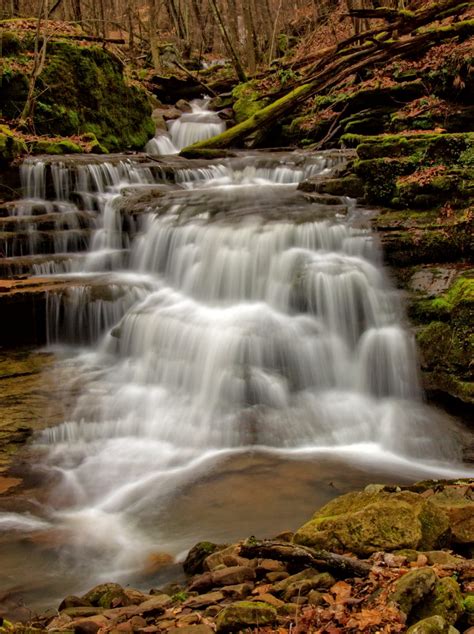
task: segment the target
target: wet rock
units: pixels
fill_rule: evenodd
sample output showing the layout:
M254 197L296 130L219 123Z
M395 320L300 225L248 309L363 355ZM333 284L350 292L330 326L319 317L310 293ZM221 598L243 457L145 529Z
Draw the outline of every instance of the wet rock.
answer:
M270 583L275 583L283 580L289 577L290 576L288 572L269 572L271 573L267 573L266 578Z
M130 588L125 588L124 591L125 595L129 598L130 605L138 605L145 602L153 597L153 595L142 592L136 589Z
M277 612L274 607L262 602L257 602L244 601L234 603L224 608L219 614L216 622L217 632L233 632L238 631L247 627L258 626L262 627L273 624L277 619Z
M90 605L109 609L115 607L130 605L130 601L123 589L119 584L113 583L108 583L104 584L100 584L92 589L81 598Z
M434 616L429 618L424 619L413 625L407 630L407 634L459 634L458 630L452 627L440 616Z
M211 555L221 547L213 543L204 541L198 543L189 551L183 564L184 571L189 575L195 575L204 572L204 561Z
M331 501L316 513L313 518L299 529L294 536L295 543L340 553L349 551L361 556L366 556L378 551L391 551L403 548L422 549L431 549L444 543L449 532L449 524L444 512L420 495L407 491L391 493L383 491L372 493L364 491L346 494Z
M272 606L276 609L278 610L280 608L285 605L285 602L279 599L273 595L269 593L265 593L260 595L254 600L266 603Z
M436 576L434 572L431 568L420 568L407 573L397 580L394 591L390 596L390 600L398 604L401 610L406 614L410 614L415 605L425 598L433 589L436 583Z
M436 564L443 565L451 565L455 566L463 562L462 558L453 555L448 552L444 551L428 551L423 553L427 558L428 564L432 565Z
M67 630L67 626L74 620L66 614L61 614L54 618L48 623L47 628L48 631L54 631L58 630L63 631Z
M420 606L416 607L414 614L420 619L436 616L440 616L449 624L453 625L456 623L463 612L463 600L458 583L451 577L446 577L437 582L431 595L425 598Z

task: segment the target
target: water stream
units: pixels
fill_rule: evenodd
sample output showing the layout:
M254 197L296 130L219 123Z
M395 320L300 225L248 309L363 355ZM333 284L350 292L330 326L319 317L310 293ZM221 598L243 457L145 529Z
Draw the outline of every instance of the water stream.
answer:
M32 450L42 477L48 484L34 513L0 512L0 530L51 538L20 542L20 555L43 570L42 593L31 589L30 598L59 596L88 587L100 579L128 582L138 577L151 553L162 550L177 556L201 538L228 540L254 533L267 536L299 524L330 496L370 482L465 474L455 433L451 434L442 415L423 403L414 341L404 324L403 308L382 267L378 245L364 219L366 214L349 199L326 201L299 191L297 186L303 179L329 176L342 160L333 153L252 153L214 162L152 161L143 156L27 161L22 168L26 196L11 212L20 216L55 214L57 234L62 234L65 214L72 219L62 239L50 239L48 253L33 222L30 241L16 246L11 255L31 257L35 274L66 277L72 284L67 290L51 294L48 300L49 346L58 353L58 378L80 393L66 421L36 436ZM11 555L11 542L0 542L0 555L9 561L2 588L26 583L29 573ZM185 116L169 130L176 148L188 143ZM79 240L76 223L83 222Z

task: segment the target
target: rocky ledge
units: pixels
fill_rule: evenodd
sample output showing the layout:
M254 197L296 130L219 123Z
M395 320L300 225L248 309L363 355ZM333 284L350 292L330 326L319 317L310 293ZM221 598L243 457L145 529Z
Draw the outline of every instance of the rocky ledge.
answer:
M253 537L228 546L201 541L190 550L183 564L187 579L185 585L173 584L146 592L112 583L101 584L83 595L66 597L55 612L49 611L24 625L3 621L0 632L69 632L73 633L166 632L177 634L204 634L238 632L279 632L375 633L407 632L411 634L474 633L474 564L471 557L474 544L474 480L421 482L409 487L370 485L363 491L346 494L331 501L294 533L279 534L275 539L260 541ZM169 566L173 558L163 554L157 557L157 565Z

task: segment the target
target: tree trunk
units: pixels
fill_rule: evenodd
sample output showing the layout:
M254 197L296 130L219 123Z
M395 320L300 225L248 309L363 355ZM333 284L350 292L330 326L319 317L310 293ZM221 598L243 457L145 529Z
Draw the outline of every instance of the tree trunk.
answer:
M234 46L224 23L218 6L216 0L209 0L211 5L216 22L220 30L224 44L233 61L234 67L239 81L243 82L247 82L247 77L238 54Z

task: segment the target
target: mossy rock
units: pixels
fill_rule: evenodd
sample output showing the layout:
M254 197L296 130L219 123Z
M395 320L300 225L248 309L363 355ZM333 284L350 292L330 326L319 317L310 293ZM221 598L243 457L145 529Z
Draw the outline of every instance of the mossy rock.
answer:
M432 503L416 493L406 492L389 493L382 491L373 493L363 492L350 493L333 500L316 513L311 520L304 525L295 533L294 542L316 548L321 548L340 553L350 551L362 556L366 556L378 551L392 551L406 548L430 550L445 543L449 534L449 527L447 519L443 511L437 509Z
M458 621L464 610L463 603L463 598L458 583L451 577L445 577L437 582L431 595L425 598L421 604L416 607L412 616L417 620L428 618L434 616L441 616L448 624L453 625Z
M121 606L126 606L130 604L130 600L126 595L123 588L119 584L113 583L105 583L94 587L82 597L82 600L93 606L108 609Z
M206 558L221 548L218 545L208 541L204 541L198 543L190 549L183 564L183 568L187 575L192 575L199 574L205 571L203 565Z
M0 166L8 164L27 150L25 142L16 136L8 126L0 125Z
M397 180L402 176L410 175L416 170L416 165L408 159L404 158L373 158L356 161L354 165L354 169L357 176L363 180L365 187L365 198L370 203L390 205L395 196Z
M14 56L21 52L23 47L20 39L14 32L2 29L0 36L0 56L6 57L10 56Z
M425 602L427 596L434 590L437 580L436 575L431 568L419 568L411 571L405 574L397 580L393 593L390 596L390 600L397 604L403 612L407 615L411 613L415 606L421 602Z
M236 123L241 123L249 118L264 107L269 103L269 99L261 99L260 94L256 86L255 82L249 82L240 84L233 89L232 95L235 100L233 106Z
M275 608L266 603L257 601L253 602L247 601L239 601L225 607L217 616L216 625L218 633L237 632L249 627L264 627L272 624L277 621L277 612Z
M373 136L366 136L348 135L341 138L344 143L356 144L358 155L363 160L388 157L393 158L407 157L414 155L421 160L448 163L458 160L464 152L471 148L474 142L474 132L463 133L421 134L406 135L400 134Z

